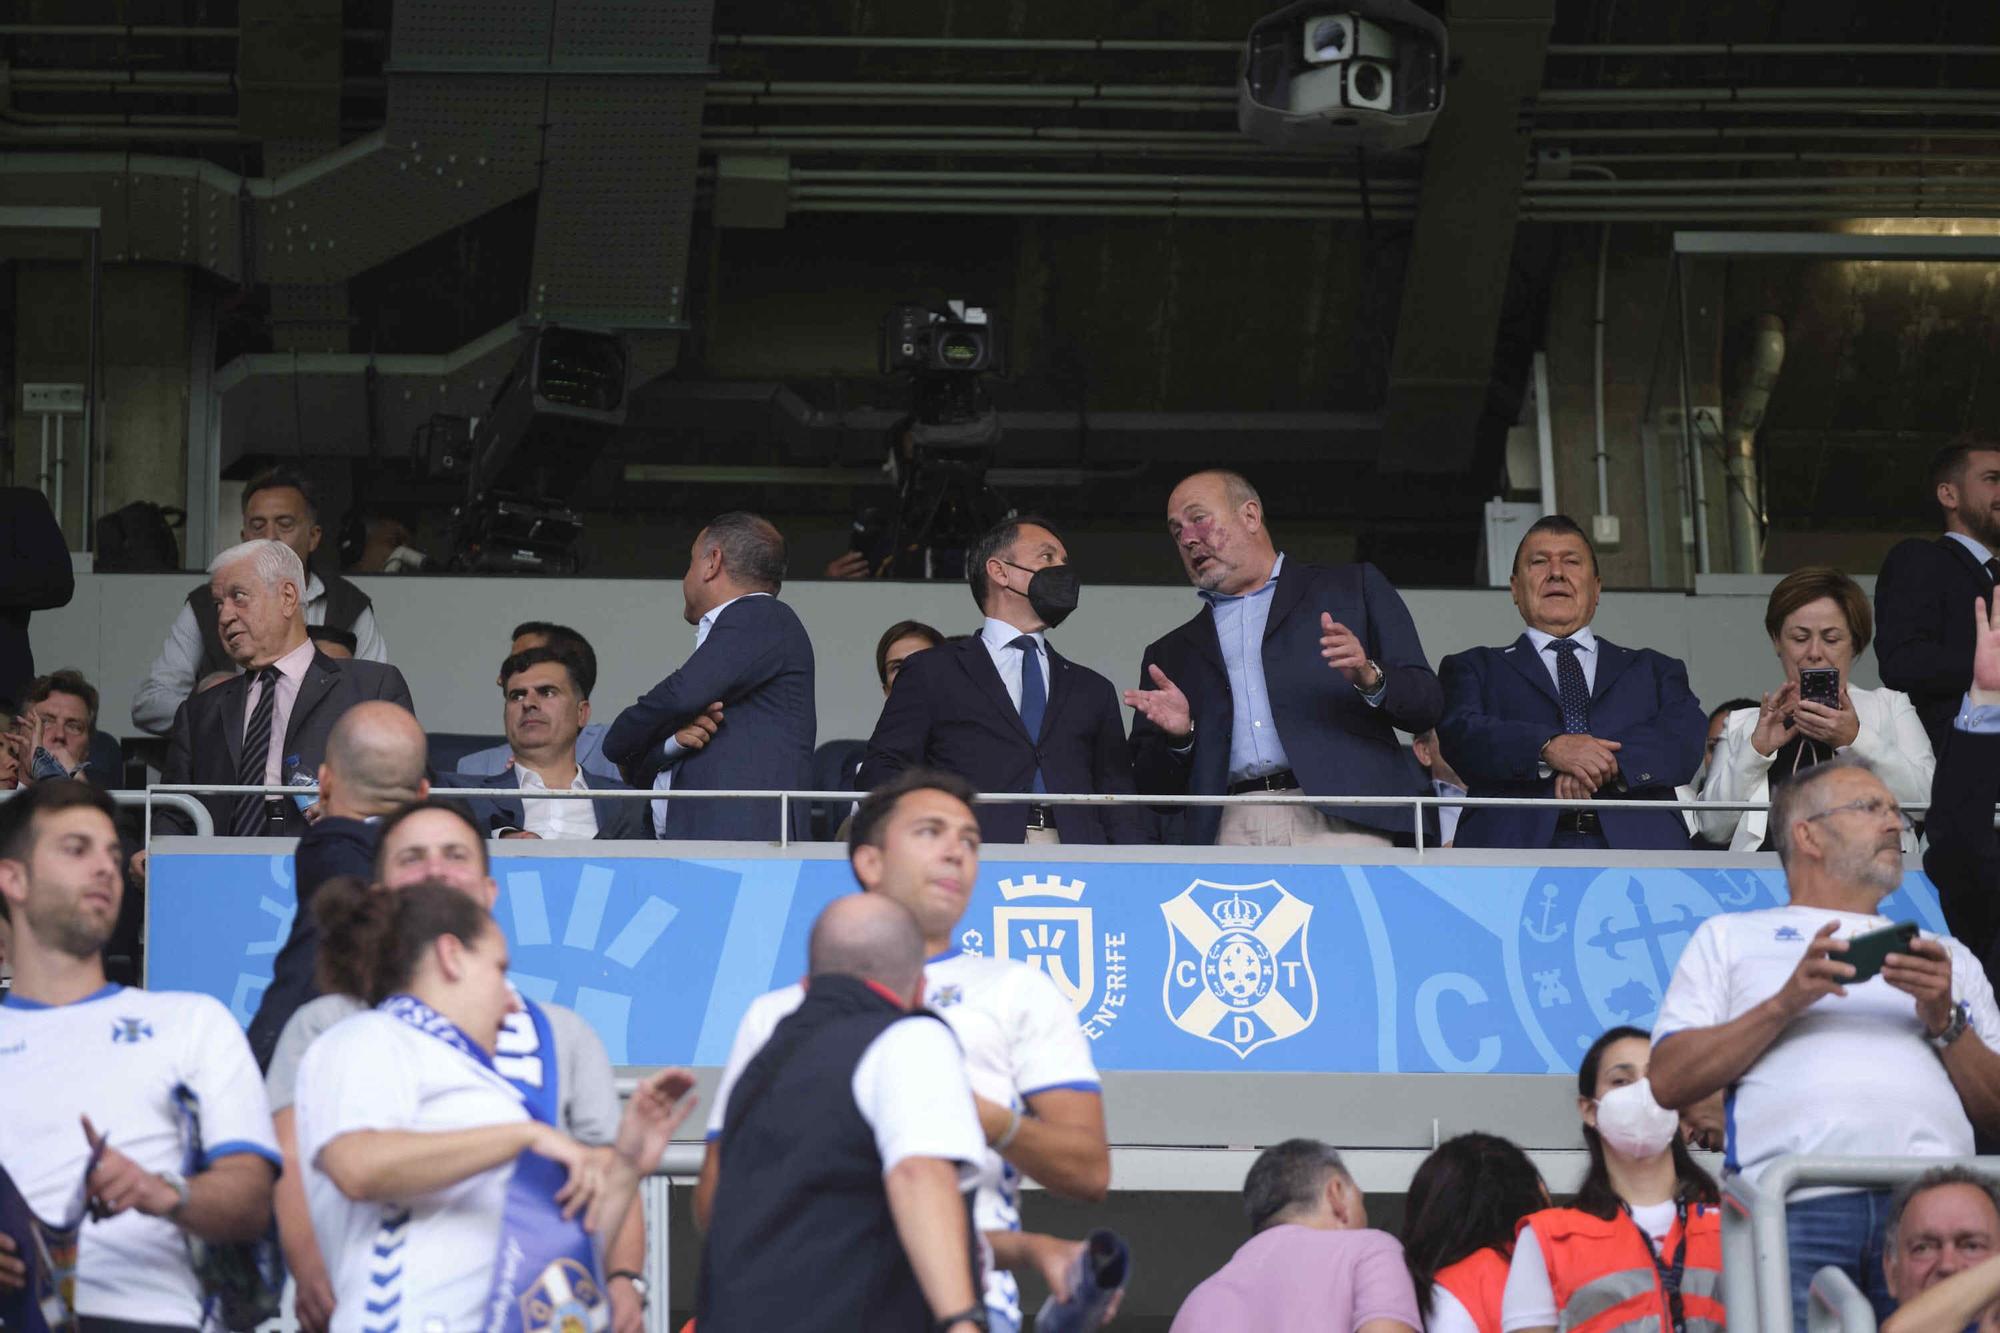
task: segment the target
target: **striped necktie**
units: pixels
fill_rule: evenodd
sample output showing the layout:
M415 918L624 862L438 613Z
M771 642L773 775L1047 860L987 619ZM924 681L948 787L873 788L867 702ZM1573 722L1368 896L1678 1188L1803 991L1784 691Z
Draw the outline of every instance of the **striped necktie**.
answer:
M259 690L258 698L247 723L237 779L240 785L264 785L272 736L275 696L279 672L274 664L257 673L253 683ZM263 831L267 821L267 798L262 795L245 795L239 798L231 830L238 836L255 836Z

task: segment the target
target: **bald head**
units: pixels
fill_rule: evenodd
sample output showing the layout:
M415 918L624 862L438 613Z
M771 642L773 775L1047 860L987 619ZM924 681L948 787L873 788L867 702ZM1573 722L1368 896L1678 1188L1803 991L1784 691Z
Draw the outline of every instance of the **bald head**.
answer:
M353 706L342 715L329 736L320 781L329 812L356 819L377 816L424 797L429 787L426 779L427 739L418 722L406 708L384 701L370 701Z
M923 970L923 938L915 919L902 905L880 894L856 893L832 901L815 922L809 941L809 972L813 975L842 975L875 982L898 995L914 994Z

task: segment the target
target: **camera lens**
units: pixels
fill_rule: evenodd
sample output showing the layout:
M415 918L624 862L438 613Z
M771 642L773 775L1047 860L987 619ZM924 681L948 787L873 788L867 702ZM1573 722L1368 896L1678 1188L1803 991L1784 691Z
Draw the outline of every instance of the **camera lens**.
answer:
M974 335L963 333L950 333L941 338L939 344L940 359L950 368L958 369L973 368L981 358L984 350L982 342Z
M1336 18L1328 18L1317 22L1312 29L1311 45L1316 54L1325 59L1339 58L1345 54L1348 37L1347 26L1344 21Z
M1384 76L1379 67L1371 63L1359 63L1353 73L1351 87L1357 98L1369 101L1380 99L1385 87Z

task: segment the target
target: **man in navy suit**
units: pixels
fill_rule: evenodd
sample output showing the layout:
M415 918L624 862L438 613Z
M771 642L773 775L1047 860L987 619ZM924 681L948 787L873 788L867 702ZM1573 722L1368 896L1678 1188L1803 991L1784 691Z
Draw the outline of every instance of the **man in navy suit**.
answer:
M786 543L775 527L756 515L734 512L719 516L696 536L683 582L685 621L697 627L695 651L681 666L615 719L604 738L603 753L635 785L665 790L809 790L816 727L814 654L798 615L777 599L786 568ZM731 800L652 801L656 830L662 838L775 841L779 830L777 801ZM807 802L793 802L790 811L792 837L808 833Z
M1137 782L1146 793L1205 794L1419 795L1428 784L1396 738L1396 728L1419 734L1437 723L1442 695L1406 606L1387 578L1369 564L1322 567L1287 561L1275 548L1257 492L1241 475L1220 470L1198 473L1180 482L1168 500L1168 528L1189 578L1206 604L1192 619L1146 648L1138 689L1125 691L1124 702L1136 710L1132 738ZM1231 805L1192 808L1185 817L1183 840L1230 845L1382 845L1414 833L1408 808Z
M578 758L578 737L591 716L581 661L565 649L537 647L510 654L501 669L504 722L511 760L498 774L452 774L441 785L492 788L495 795L470 802L475 822L492 836L506 838L573 839L650 839L653 835L644 802L633 799L563 799L535 795L556 790L631 790L622 782L585 772Z
M1474 798L1552 796L1568 799L1670 800L1701 764L1707 722L1680 661L1648 649L1626 649L1594 635L1589 627L1602 592L1594 547L1572 518L1552 514L1533 523L1518 547L1511 579L1512 596L1528 629L1506 648L1477 648L1445 658L1440 665L1447 707L1438 734ZM1468 808L1458 824L1455 847L1686 849L1687 828L1672 808L1628 810Z
M2000 439L1964 435L1941 449L1932 461L1931 476L1946 532L1934 540L1912 538L1897 545L1883 561L1876 584L1876 653L1883 684L1909 695L1925 726L1935 754L1941 756L1954 735L1953 721L1972 675L1973 637L1968 609L1976 598L1989 603L2000 574Z
M1056 653L1046 634L1077 606L1079 587L1062 540L1047 521L1021 516L1004 520L981 536L967 553L968 583L985 617L980 633L906 657L869 743L857 784L869 790L910 768L933 768L956 773L983 791L1133 794L1131 761L1115 689L1107 678ZM1149 816L1134 806L981 804L977 812L984 842L1134 843L1148 840Z

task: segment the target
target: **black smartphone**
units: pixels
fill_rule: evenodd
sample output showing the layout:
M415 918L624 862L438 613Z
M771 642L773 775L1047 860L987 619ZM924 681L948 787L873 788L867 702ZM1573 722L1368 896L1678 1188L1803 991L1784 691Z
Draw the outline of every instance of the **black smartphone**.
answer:
M1856 968L1854 976L1843 984L1857 984L1873 978L1879 974L1888 955L1892 953L1906 953L1920 931L1915 922L1902 922L1887 927L1852 937L1845 953L1829 955Z
M1799 696L1802 702L1813 702L1835 709L1839 709L1840 687L1838 670L1831 667L1801 670Z

